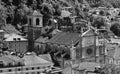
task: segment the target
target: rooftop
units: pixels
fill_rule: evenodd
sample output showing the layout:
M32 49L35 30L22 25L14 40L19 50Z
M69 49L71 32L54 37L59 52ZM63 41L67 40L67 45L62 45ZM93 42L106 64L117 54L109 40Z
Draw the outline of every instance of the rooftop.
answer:
M75 65L73 65L73 68L77 68L77 70L81 70L94 71L96 69L94 68L100 66L100 64L99 63L89 62L82 62L82 63Z
M10 34L7 36L6 37L5 41L15 41L14 38L16 38L16 40L16 41L19 41L18 39L20 39L20 42L21 41L25 41L28 40L23 37L19 35L12 33L14 34Z
M80 34L78 33L71 33L63 32L59 32L61 33L57 33L54 37L53 35L53 38L52 38L47 42L50 43L58 44L71 46L72 43L75 44L79 41L80 37Z
M4 30L5 34L12 34L10 33L20 34L20 32L13 26L9 24L6 25L1 28Z
M53 65L53 63L46 60L38 56L34 55L25 55L23 58L26 66L37 65L45 65L43 64L49 65Z

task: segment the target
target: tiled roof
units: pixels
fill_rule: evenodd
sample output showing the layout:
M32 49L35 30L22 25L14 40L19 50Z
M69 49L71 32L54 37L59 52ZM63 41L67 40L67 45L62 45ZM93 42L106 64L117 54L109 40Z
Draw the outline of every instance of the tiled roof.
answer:
M19 62L24 64L24 63L23 59L19 58L20 57L10 55L6 55L5 57L10 59L17 63L19 63Z
M39 57L48 61L52 62L52 58L51 58L50 54L41 54L43 55L39 55Z
M43 38L45 37L39 37L39 38L35 40L35 42L46 43L48 41L48 37Z
M5 41L14 41L14 37L15 38L17 39L20 38L20 41L26 41L28 40L23 37L19 35L15 34L8 34L10 35L6 37Z
M48 42L49 43L59 44L63 45L67 45L71 46L72 43L75 44L80 40L80 36L79 35L81 34L77 33L69 33L65 32L61 32L59 33L54 36L53 35L53 39L52 37Z
M4 65L13 64L14 64L14 61L9 58L8 58L4 56L2 56L1 58L0 56L0 61L2 61Z
M4 65L9 65L10 64L14 65L19 63L24 64L24 61L20 58L16 56L10 55L3 55L0 57L0 61L3 61Z
M20 32L16 29L15 28L15 27L9 24L7 24L1 28L4 30L6 34L17 33L15 34L20 34Z
M99 63L89 62L83 62L79 64L79 70L84 69L86 69L88 71L94 71L96 69L94 68L101 65Z
M40 56L32 55L25 55L23 58L26 66L39 65L50 65L50 66L54 64L50 62L39 57Z

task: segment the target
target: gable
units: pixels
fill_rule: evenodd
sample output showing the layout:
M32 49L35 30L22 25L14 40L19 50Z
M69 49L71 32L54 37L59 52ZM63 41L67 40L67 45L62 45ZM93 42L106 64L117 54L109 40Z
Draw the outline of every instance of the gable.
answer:
M83 37L92 36L96 35L95 34L95 32L91 29L88 30L82 34Z
M41 16L43 15L39 12L35 10L32 15L37 16Z

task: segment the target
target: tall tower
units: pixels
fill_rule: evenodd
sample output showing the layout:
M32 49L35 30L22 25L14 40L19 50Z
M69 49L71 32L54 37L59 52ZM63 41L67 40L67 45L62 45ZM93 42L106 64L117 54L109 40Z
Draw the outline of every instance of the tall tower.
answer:
M40 12L35 10L32 14L28 16L28 49L29 51L33 51L34 49L34 41L36 37L36 31L40 31L43 26L43 15L39 13Z

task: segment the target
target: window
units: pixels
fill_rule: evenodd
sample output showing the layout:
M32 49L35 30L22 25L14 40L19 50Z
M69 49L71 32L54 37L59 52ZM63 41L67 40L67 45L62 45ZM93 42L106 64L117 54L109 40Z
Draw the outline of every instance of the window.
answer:
M21 71L20 67L18 70L19 71Z
M18 62L18 66L21 66L21 62Z
M36 20L36 25L40 25L39 24L40 21L38 17Z
M7 24L11 24L12 20L11 17L7 17L6 21L7 19Z
M40 69L40 67L37 67L37 69Z
M30 27L32 25L32 21L33 20L29 19L29 23Z
M7 71L11 72L13 70L10 69Z
M0 73L4 71L2 70L0 70Z
M104 53L104 49L106 49L102 46L99 46L99 48L100 54L98 55L103 55Z
M34 67L32 67L32 70L34 70Z
M28 68L25 69L28 70Z
M10 67L13 65L10 63L7 65Z

